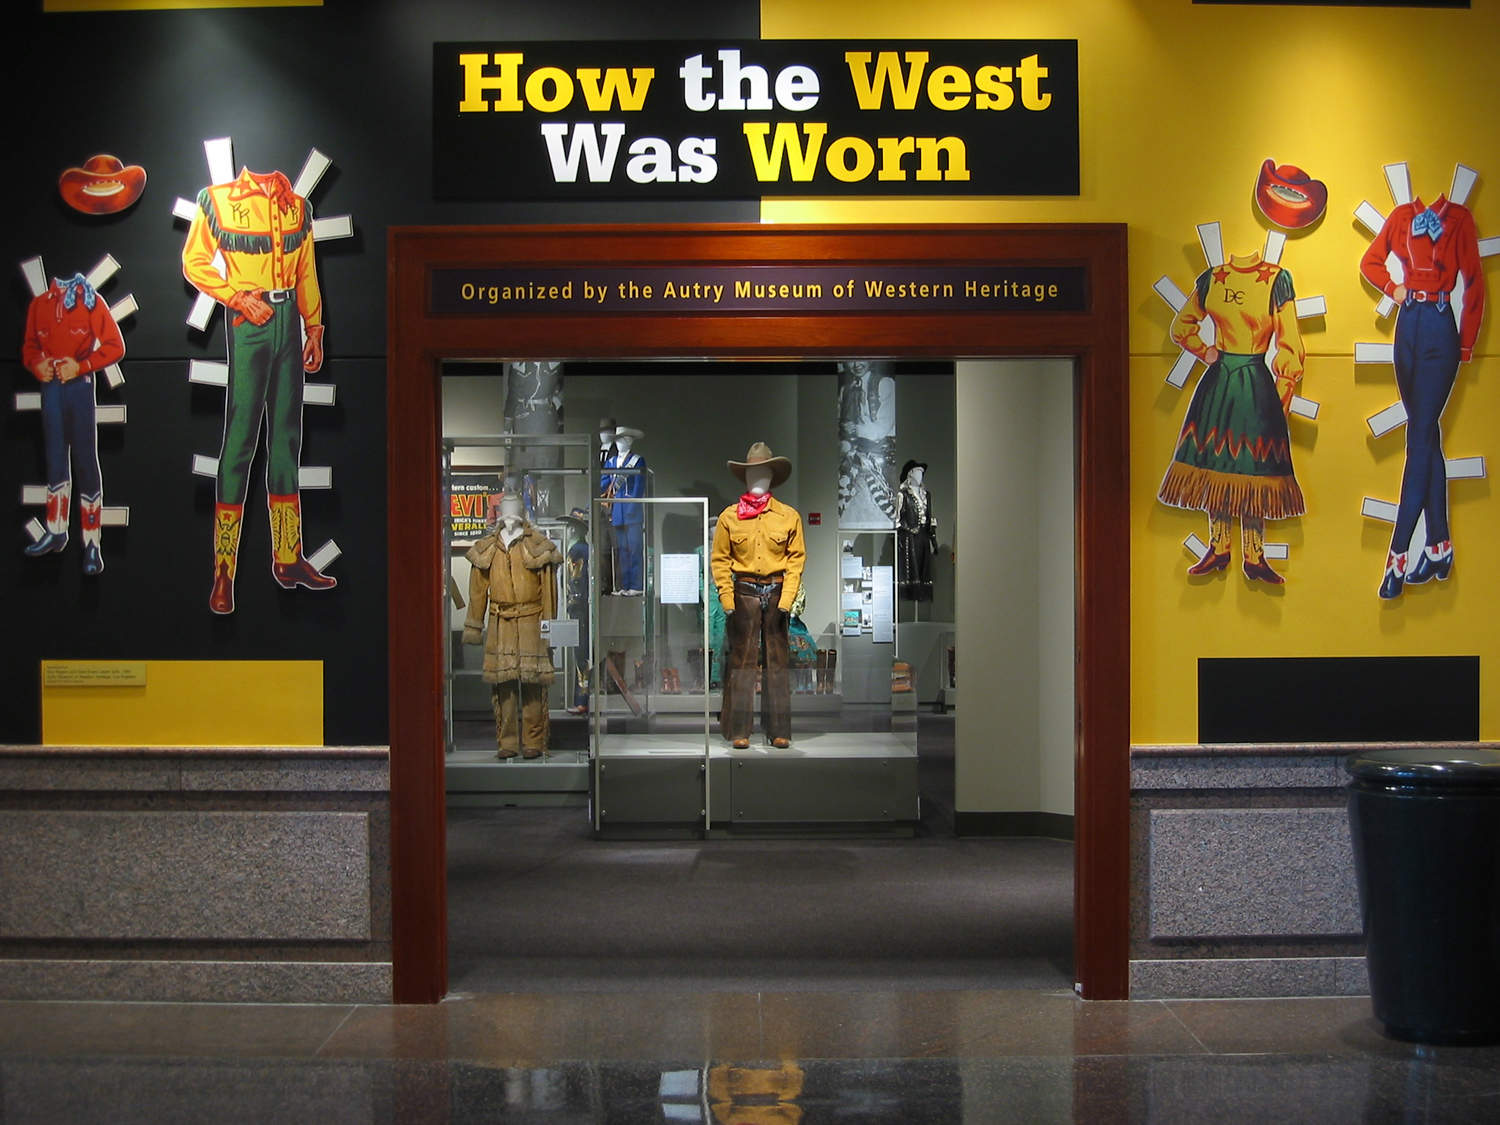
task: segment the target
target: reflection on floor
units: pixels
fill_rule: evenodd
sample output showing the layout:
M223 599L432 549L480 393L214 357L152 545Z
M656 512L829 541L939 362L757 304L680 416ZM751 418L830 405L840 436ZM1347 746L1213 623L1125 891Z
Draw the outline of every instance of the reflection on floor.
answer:
M1260 1122L1491 1121L1500 1100L1500 1048L1421 1048L1383 1038L1361 998L1089 1003L1059 991L713 993L652 990L633 993L463 996L429 1007L0 1003L0 1120L11 1123L342 1122L524 1121L573 1124L655 1122L899 1125L1069 1121Z

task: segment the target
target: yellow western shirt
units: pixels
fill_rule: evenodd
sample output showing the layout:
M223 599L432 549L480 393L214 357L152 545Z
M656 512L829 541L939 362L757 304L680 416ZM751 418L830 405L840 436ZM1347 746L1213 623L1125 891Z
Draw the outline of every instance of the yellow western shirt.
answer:
M226 304L237 291L295 289L297 308L306 326L322 324L322 301L314 261L311 212L305 200L293 192L281 172L259 175L246 170L231 182L202 189L182 254L184 277L199 290ZM215 253L221 256L225 267L222 276L214 264Z
M1280 266L1264 262L1257 252L1246 256L1231 256L1228 262L1205 272L1176 316L1169 332L1174 342L1205 362L1210 346L1203 339L1199 328L1206 319L1214 325L1214 345L1222 352L1237 355L1260 355L1267 352L1275 338L1276 350L1270 365L1276 377L1294 382L1302 377L1305 357L1304 346L1300 336L1290 278Z
M773 497L760 515L744 521L737 517L737 503L725 508L718 518L712 541L710 567L715 588L727 613L734 611L733 575L784 576L779 608L789 612L798 592L805 561L805 548L800 513Z

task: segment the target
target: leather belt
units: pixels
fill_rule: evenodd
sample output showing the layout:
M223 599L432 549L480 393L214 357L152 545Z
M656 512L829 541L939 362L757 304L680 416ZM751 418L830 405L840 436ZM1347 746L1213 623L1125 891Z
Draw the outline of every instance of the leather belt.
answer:
M1434 302L1438 304L1440 308L1447 304L1450 295L1449 291L1442 291L1434 292L1418 290L1408 290L1407 300L1421 303Z
M285 288L281 289L269 289L264 292L263 299L269 303L274 304L284 303L295 298L296 294L296 288Z
M772 597L779 598L783 583L783 576L734 575L734 588L737 593L755 597L765 606Z

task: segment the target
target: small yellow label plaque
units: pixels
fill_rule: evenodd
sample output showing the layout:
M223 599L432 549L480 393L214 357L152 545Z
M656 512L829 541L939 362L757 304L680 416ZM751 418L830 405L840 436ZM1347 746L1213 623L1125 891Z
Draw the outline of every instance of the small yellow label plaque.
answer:
M96 687L147 686L147 663L143 661L42 661L42 683L44 688L65 687Z

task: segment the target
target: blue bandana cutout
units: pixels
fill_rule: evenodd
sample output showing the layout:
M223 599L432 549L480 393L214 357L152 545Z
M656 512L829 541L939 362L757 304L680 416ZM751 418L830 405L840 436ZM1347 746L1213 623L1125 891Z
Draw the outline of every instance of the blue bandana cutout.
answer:
M54 278L54 284L63 291L63 307L68 310L74 309L79 294L82 294L85 307L92 312L97 300L97 295L95 290L82 273L76 273L67 280Z
M1430 209L1416 214L1412 221L1412 236L1416 237L1426 234L1435 242L1441 235L1444 226L1439 216Z

